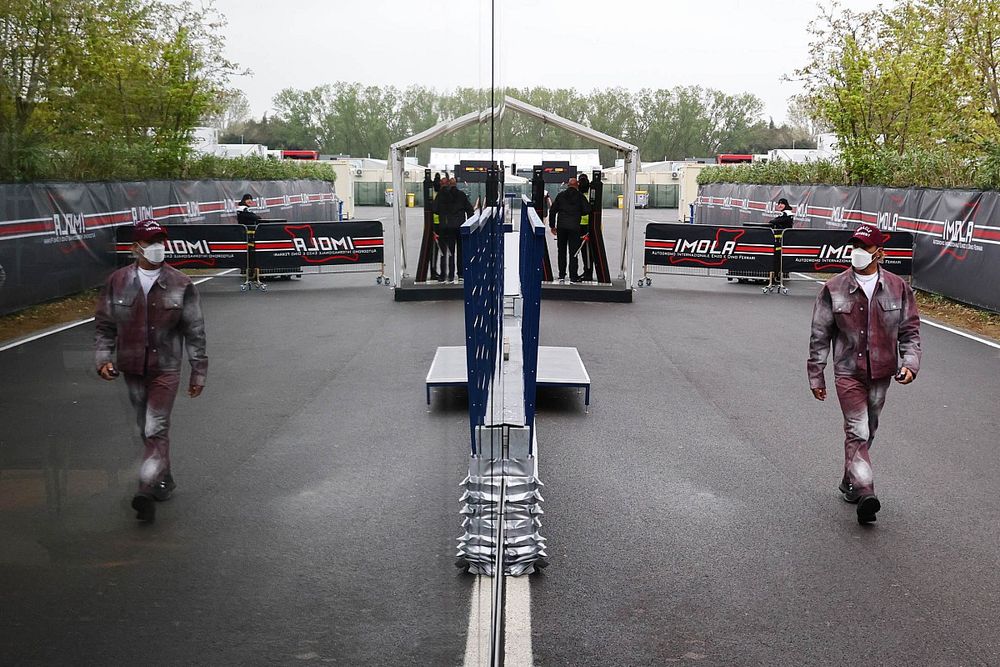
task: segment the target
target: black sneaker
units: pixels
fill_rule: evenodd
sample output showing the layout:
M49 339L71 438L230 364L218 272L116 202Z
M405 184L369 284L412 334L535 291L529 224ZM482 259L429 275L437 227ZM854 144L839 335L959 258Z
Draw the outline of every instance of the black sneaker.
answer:
M131 507L136 511L136 516L137 520L150 523L155 520L155 502L152 496L140 493L134 496L131 503Z
M171 474L167 473L163 480L156 484L152 490L152 497L157 501L165 501L169 499L176 488L176 484L173 479Z
M845 482L841 482L840 486L838 487L842 495L843 500L848 503L855 504L859 502L861 498L861 495L859 491L855 490L852 484Z
M875 522L877 519L876 515L881 507L880 502L876 496L872 495L867 495L859 499L857 510L857 517L859 524L866 524Z

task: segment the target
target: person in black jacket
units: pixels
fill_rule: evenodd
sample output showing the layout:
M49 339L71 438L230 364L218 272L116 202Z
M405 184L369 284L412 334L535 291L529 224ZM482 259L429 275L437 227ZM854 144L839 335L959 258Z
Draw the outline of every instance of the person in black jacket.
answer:
M260 216L253 212L251 209L256 206L252 195L248 193L242 197L237 207L237 222L246 226L250 229L254 229L261 220Z
M776 209L780 214L766 223L772 228L775 238L775 275L780 271L782 245L783 231L793 228L794 220L790 213L791 209L789 202L784 198L779 198ZM781 273L782 279L787 279L790 275L786 272Z
M790 213L791 208L787 199L783 198L778 200L776 208L779 214L767 223L776 231L783 231L792 228L794 223L793 217Z
M258 275L253 248L254 236L257 224L263 219L250 209L256 206L251 194L248 193L243 195L237 207L237 223L246 226L248 233L248 251L247 260L248 264L247 269L252 280ZM245 275L244 271L241 268L241 275Z
M565 282L568 255L571 282L579 282L583 279L578 274L578 263L577 254L581 241L581 217L591 213L592 207L586 197L579 191L577 179L571 178L566 189L558 194L549 212L549 224L553 234L557 235L557 250L559 277L559 282Z
M434 199L432 210L437 219L434 231L436 252L432 254L433 260L432 277L439 282L444 282L446 269L446 263L448 259L447 242L450 235L447 231L447 222L452 203L452 190L449 186L449 178L446 176L440 179L439 189Z
M462 278L463 271L461 261L460 229L466 218L474 214L474 208L465 192L457 188L457 180L453 177L448 179L447 198L444 210L446 211L442 233L443 248L442 273L447 272L447 282L455 282L456 264L459 279ZM439 197L446 192L443 187Z

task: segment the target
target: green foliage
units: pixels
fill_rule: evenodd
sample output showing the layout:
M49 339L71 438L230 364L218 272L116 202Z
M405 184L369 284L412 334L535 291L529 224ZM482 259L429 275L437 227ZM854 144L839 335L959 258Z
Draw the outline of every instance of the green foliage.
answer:
M251 156L232 158L225 158L209 155L204 155L187 161L179 175L180 178L189 179L251 180L279 180L312 179L335 182L335 172L328 163L319 161L281 160L265 157Z
M838 134L844 183L913 186L996 188L999 182L997 148L1000 138L1000 0L902 0L893 6L866 12L843 11L835 4L810 25L812 39L809 63L794 73L806 90L800 101L814 121Z
M881 147L867 152L855 151L836 160L811 162L802 164L777 161L703 168L698 177L699 184L718 183L866 185L897 187L914 187L1000 189L1000 146L993 144L980 148L980 156L972 158L957 154L942 146L933 148L915 147L901 153Z
M190 134L201 118L217 111L224 97L226 82L237 68L222 56L221 22L210 10L196 9L190 4L150 0L7 0L0 20L0 180L72 179L83 180L142 177L177 177L190 157Z
M585 91L536 87L502 91L535 106L638 145L646 160L674 159L728 152L762 151L770 148L808 145L808 133L800 127L777 127L761 118L763 104L751 94L732 95L700 87L631 91L619 87ZM273 147L311 149L326 153L386 158L389 144L446 120L490 107L489 91L464 87L442 93L420 85L403 89L340 82L304 91L285 88L273 100L278 116L233 125L225 136L229 141L238 137ZM496 146L504 148L591 148L593 144L552 126L517 114L506 114L497 126ZM436 140L434 146L484 148L490 145L489 127L475 125ZM610 149L601 149L601 161L610 165L616 156ZM427 163L430 146L417 149L418 160Z

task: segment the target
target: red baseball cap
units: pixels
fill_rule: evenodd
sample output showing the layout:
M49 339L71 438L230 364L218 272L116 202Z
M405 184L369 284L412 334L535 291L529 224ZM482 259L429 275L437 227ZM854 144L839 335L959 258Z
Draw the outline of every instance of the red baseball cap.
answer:
M146 219L136 223L133 232L133 241L152 241L158 238L166 239L168 236L166 231L154 220L150 219Z
M850 242L865 246L872 246L883 247L888 240L889 236L876 227L869 225L861 225L854 233L850 239Z

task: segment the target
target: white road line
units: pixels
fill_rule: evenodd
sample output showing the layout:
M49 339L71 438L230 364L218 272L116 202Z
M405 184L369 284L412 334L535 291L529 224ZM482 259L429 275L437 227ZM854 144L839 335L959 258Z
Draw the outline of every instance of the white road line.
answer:
M925 317L921 317L920 321L926 324L974 341L996 349L1000 349L1000 343L979 337L951 327L933 321ZM792 274L822 285L824 282L811 277L805 274L796 272Z
M464 667L480 667L487 666L491 663L490 645L491 578L484 576L477 576L472 588L466 647L464 662Z
M58 326L54 328L38 333L14 340L6 344L0 346L0 352L2 352L69 329L95 321L94 316L84 319ZM198 285L208 281L213 278L229 274L238 269L230 269L225 271L193 281L193 284Z
M980 343L996 349L1000 349L1000 343L998 343L969 334L945 325L938 323L922 317L921 321L933 327L941 329Z
M505 664L509 667L533 667L531 615L530 580L529 576L507 577L505 608Z
M533 667L530 602L530 576L515 577L507 576L506 582L504 654L507 667ZM472 588L464 667L484 667L490 665L490 646L492 577L478 576Z
M0 352L20 346L50 335L84 324L94 321L95 317L90 317L85 319L62 325L39 333L15 340L0 347Z

